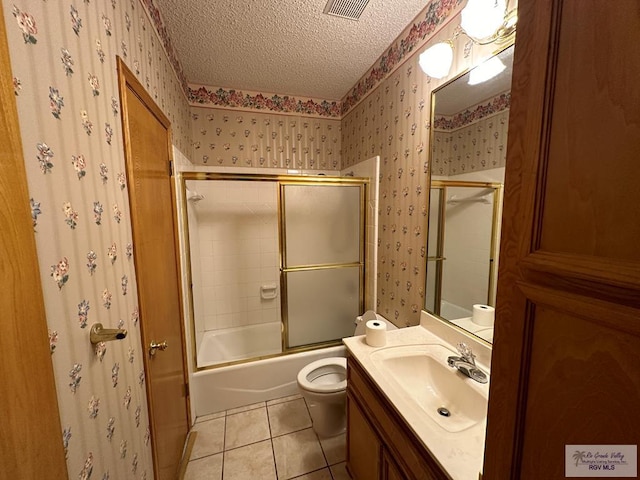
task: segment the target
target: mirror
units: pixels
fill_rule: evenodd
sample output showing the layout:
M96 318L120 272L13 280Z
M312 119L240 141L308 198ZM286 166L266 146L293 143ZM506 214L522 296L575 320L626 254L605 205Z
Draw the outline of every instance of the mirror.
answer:
M493 338L493 322L492 307L495 303L503 185L505 168L512 68L514 47L512 45L479 66L449 82L432 93L430 172L430 196L425 309L490 342ZM503 70L484 81L484 70L489 63L494 63Z

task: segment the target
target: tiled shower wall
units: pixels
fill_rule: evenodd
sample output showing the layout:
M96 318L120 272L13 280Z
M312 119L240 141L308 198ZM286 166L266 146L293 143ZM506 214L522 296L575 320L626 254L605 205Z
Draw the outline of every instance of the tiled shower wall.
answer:
M197 226L190 225L192 251L199 252L199 257L192 255L192 266L196 267L199 278L194 277L194 303L197 332L280 321L280 299L276 184L272 182L213 180L207 181L187 182L189 188L205 197L202 201L190 202L189 208L197 220ZM262 298L261 292L266 286L265 296L276 295L272 298Z

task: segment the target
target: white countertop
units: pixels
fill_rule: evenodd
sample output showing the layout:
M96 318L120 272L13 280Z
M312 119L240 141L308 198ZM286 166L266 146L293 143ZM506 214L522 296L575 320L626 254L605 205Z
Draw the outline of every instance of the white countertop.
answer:
M447 340L431 332L425 325L432 321L429 317L426 323L423 318L420 326L403 328L387 332L385 347L371 347L365 342L366 335L342 339L350 353L367 372L371 378L413 430L418 438L454 480L475 480L482 470L486 427L486 420L462 432L452 433L445 430L420 409L416 409L414 401L394 388L374 364L370 357L371 353L382 348L405 345L438 343L451 348L453 355L456 348L451 344L463 341L473 348L474 353L478 356L477 360L478 366L487 373L491 348L478 342L471 337L460 332L446 333ZM433 330L441 332L443 327L439 326ZM452 369L452 375L457 374Z

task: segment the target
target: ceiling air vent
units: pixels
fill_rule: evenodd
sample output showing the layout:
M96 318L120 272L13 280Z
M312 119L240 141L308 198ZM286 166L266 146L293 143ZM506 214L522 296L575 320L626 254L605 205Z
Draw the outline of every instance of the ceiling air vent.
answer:
M358 20L369 2L369 0L329 0L326 5L324 11L325 14L336 16L352 20Z

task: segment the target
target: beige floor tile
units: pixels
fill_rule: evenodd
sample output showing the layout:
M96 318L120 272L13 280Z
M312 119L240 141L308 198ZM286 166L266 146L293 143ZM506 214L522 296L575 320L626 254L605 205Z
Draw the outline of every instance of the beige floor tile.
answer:
M195 460L189 462L184 479L185 480L218 480L222 479L222 471L223 453L212 455Z
M352 480L346 470L346 462L343 462L330 467L333 478L333 480Z
M346 457L346 433L337 436L321 439L320 442L328 465L333 465L345 461Z
M279 398L267 401L267 406L274 405L281 403L282 403L297 399L302 398L300 394L296 394L288 396Z
M231 415L255 409L261 408L265 406L265 402L258 402L253 404L252 404L235 408L233 409L227 410L226 414Z
M326 462L319 442L315 434L311 428L281 436L272 439L277 471L279 480L285 480L326 467Z
M267 440L225 452L224 455L223 480L276 480L276 473L274 463L271 440Z
M225 411L220 411L222 412L218 412L202 416L197 417L196 419L196 423L198 423L206 421L224 417L225 415Z
M272 437L273 437L301 430L310 427L312 423L304 399L300 398L298 399L278 404L267 407L268 411Z
M291 480L332 480L332 477L329 468L323 468L325 469L315 471L313 472L296 477Z
M268 439L270 438L269 425L267 418L266 406L261 408L247 411L231 415L227 415L226 419L225 440L225 450L228 450L246 445Z
M225 418L221 417L216 419L198 423L194 425L193 430L198 432L190 459L193 460L206 456L222 452L224 448L225 422Z

